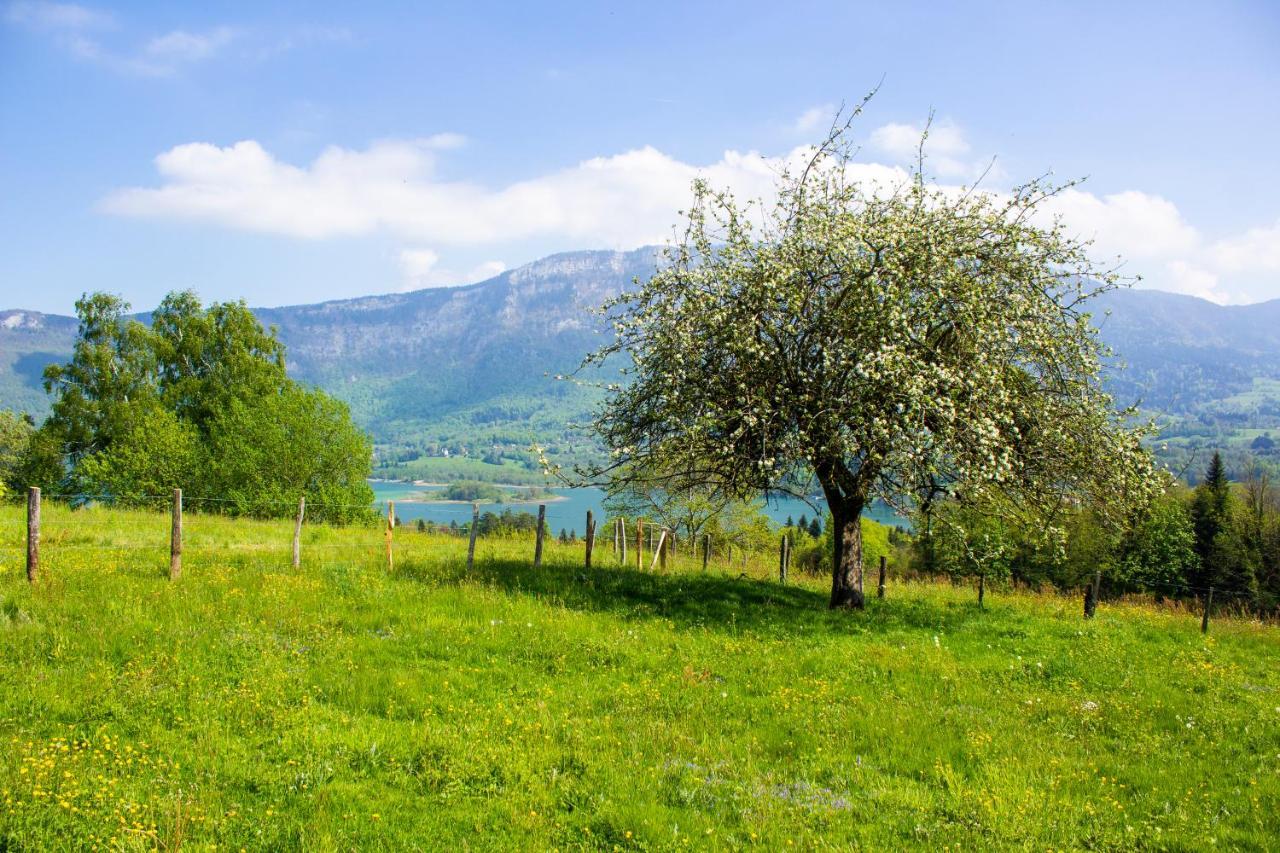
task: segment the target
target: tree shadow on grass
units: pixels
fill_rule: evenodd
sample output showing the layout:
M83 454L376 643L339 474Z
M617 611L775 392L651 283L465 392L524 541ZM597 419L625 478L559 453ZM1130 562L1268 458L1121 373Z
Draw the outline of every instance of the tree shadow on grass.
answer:
M818 632L846 635L858 633L881 634L897 629L952 631L971 620L984 618L987 612L961 601L938 601L917 596L879 600L871 597L864 612L829 611L827 594L812 589L746 577L721 574L647 572L613 565L590 569L550 562L537 569L525 561L502 559L478 559L470 574L463 567L442 576L438 565L428 568L409 561L397 568L397 575L425 582L455 584L467 581L482 583L513 594L529 596L574 610L612 612L633 619L666 619L681 627L698 627L779 636Z

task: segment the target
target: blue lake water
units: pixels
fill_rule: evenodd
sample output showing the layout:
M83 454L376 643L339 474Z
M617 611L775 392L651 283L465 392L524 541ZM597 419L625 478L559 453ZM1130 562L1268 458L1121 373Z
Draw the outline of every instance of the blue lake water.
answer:
M371 481L377 507L384 511L387 500L396 501L396 516L406 523L421 519L435 524L464 523L471 517L471 505L464 503L429 502L432 492L438 492L442 487L399 482ZM544 498L525 501L510 501L500 504L480 502L481 512L499 512L508 508L514 511L536 513L539 502L546 502L548 526L554 534L562 529L581 535L585 528L585 514L590 509L598 518L603 517L603 491L595 488L557 488L549 490L564 500L548 501ZM775 523L782 524L789 517L798 520L801 515L812 518L816 512L813 507L800 500L789 497L772 497L764 504L764 511ZM900 517L888 506L877 503L864 514L881 523L910 527L909 521ZM824 499L818 498L813 500L825 520L826 508Z

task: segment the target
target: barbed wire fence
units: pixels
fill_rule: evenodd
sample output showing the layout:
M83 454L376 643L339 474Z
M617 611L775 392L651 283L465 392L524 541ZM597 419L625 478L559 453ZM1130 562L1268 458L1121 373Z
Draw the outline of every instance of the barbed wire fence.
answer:
M294 521L290 553L292 566L299 569L305 551L367 553L377 545L359 540L337 543L302 542L308 511L343 511L338 516L358 522L350 526L383 530L383 551L388 570L395 570L395 530L406 525L396 512L394 498L359 504L308 500L305 496L293 501L217 496L187 496L178 488L170 494L117 495L81 493L44 493L31 486L26 498L27 521L3 521L4 540L25 536L27 581L34 583L40 575L42 548L41 509L46 499L76 508L104 504L127 509L169 510L168 541L123 544L53 541L42 544L59 552L131 553L169 549L169 579L181 577L184 551L184 510L192 507L205 514L277 521L287 520L284 510L290 510ZM468 539L466 570L473 570L478 538L502 532L534 533L532 564L540 568L547 534L558 525L567 544L581 544L585 569L591 569L599 540L594 512L587 509L583 537L577 538L577 519L538 503L536 520L528 511L515 512L507 504L501 513L481 512L479 503L433 506L432 513L458 516L448 521L409 519L411 529ZM760 553L728 539L713 547L712 536L702 533L683 543L673 529L639 518L607 517L613 565L643 571L664 570L682 548L693 565L708 573L713 556L719 557L717 568L742 569L739 578L746 578L748 567L758 569ZM1141 593L1169 596L1185 603L1188 596L1198 605L1202 632L1207 632L1213 610L1234 603L1242 610L1256 597L1253 591L1208 585L1204 587L1170 581L1143 580ZM779 538L777 583L787 584L793 549L791 535L785 530ZM1084 619L1093 618L1100 601L1102 574L1099 570L1084 588ZM887 560L881 555L875 585L877 598L886 598ZM266 553L283 547L281 542L246 546ZM0 543L0 552L22 551L23 546ZM200 543L226 551L225 543ZM1123 598L1127 594L1122 588L1115 597ZM266 517L265 510L281 511Z

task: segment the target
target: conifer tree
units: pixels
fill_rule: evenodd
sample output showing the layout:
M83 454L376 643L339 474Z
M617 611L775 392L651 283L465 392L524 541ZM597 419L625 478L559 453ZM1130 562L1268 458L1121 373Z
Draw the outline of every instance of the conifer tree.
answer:
M1192 518L1195 537L1195 550L1200 562L1192 578L1194 586L1205 587L1214 584L1224 572L1225 564L1232 556L1229 540L1232 509L1232 498L1230 487L1220 453L1215 452L1206 471L1204 479L1196 488L1192 506Z

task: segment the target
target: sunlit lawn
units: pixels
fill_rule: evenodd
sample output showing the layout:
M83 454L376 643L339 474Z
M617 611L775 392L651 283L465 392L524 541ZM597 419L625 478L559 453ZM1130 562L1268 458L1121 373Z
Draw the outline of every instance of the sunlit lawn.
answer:
M1192 615L1104 604L1095 620L1084 622L1076 599L992 592L980 611L969 588L896 583L863 614L829 614L820 578L779 587L764 555L746 578L715 565L708 576L682 562L656 575L618 567L606 541L588 572L579 546L549 545L543 568L531 568L532 542L482 540L468 577L463 539L397 530L395 572L386 572L381 530L306 528L302 569L289 568L290 525L188 515L184 576L168 581L167 516L96 509L77 512L46 504L43 576L32 589L23 578L21 508L0 509L0 738L0 850L83 847L264 849L725 848L1026 848L1274 849L1280 836L1280 628L1217 619L1206 639Z

